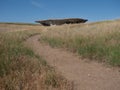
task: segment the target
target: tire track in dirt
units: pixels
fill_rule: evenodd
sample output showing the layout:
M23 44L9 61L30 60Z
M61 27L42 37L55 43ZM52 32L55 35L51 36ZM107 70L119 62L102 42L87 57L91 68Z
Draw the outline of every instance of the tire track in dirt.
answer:
M45 60L59 72L65 77L69 80L74 82L74 90L120 90L120 73L117 68L108 67L100 63L94 62L95 61L87 62L79 58L80 57L72 53L65 50L56 48L52 48L48 45L44 44L42 44L38 41L40 37L40 35L35 35L37 36L33 36L27 40L25 44L33 49L35 53L45 58Z

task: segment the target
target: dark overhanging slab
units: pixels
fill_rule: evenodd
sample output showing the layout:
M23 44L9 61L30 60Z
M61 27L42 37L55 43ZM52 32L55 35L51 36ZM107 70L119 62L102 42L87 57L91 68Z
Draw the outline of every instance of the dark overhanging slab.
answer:
M57 25L68 24L73 24L80 23L84 23L88 21L87 19L75 18L69 18L67 19L56 19L42 20L36 21L34 22L39 23L45 26Z

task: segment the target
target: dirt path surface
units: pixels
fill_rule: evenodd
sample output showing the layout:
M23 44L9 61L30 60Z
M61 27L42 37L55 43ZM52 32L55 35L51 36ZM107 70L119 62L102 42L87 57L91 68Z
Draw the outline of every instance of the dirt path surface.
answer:
M41 55L39 56L43 56L51 66L56 67L54 68L69 80L73 81L74 83L74 90L120 90L120 72L116 69L105 66L103 64L95 62L86 62L85 60L81 60L78 56L70 52L66 51L62 49L52 48L48 45L41 44L38 40L40 37L40 35L37 35L30 38L26 41L26 44L30 47L32 47L35 53Z

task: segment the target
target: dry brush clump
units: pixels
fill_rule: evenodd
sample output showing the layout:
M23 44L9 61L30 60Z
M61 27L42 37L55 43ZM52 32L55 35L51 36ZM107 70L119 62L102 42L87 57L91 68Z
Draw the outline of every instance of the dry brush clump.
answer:
M99 22L86 24L74 25L67 25L52 27L48 27L47 29L48 31L42 34L41 40L48 43L53 47L60 47L67 48L68 50L76 52L82 56L82 57L89 58L92 60L94 59L96 60L103 61L110 64L118 66L120 65L120 24L120 20L115 20L117 21L111 21Z
M59 90L70 90L71 84L64 78L55 72L55 70L47 64L45 60L41 57L37 55L35 55L33 51L29 48L23 45L23 41L33 35L40 33L40 31L36 31L32 30L34 31L28 31L12 32L8 32L0 33L0 90L54 90L52 89Z

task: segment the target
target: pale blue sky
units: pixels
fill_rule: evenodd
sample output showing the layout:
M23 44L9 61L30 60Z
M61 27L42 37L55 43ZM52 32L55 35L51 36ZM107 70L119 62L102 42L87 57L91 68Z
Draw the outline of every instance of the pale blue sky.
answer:
M53 18L84 18L89 20L90 22L97 21L105 20L116 19L120 18L120 0L0 0L0 22L21 22L32 23L36 20L50 19Z

